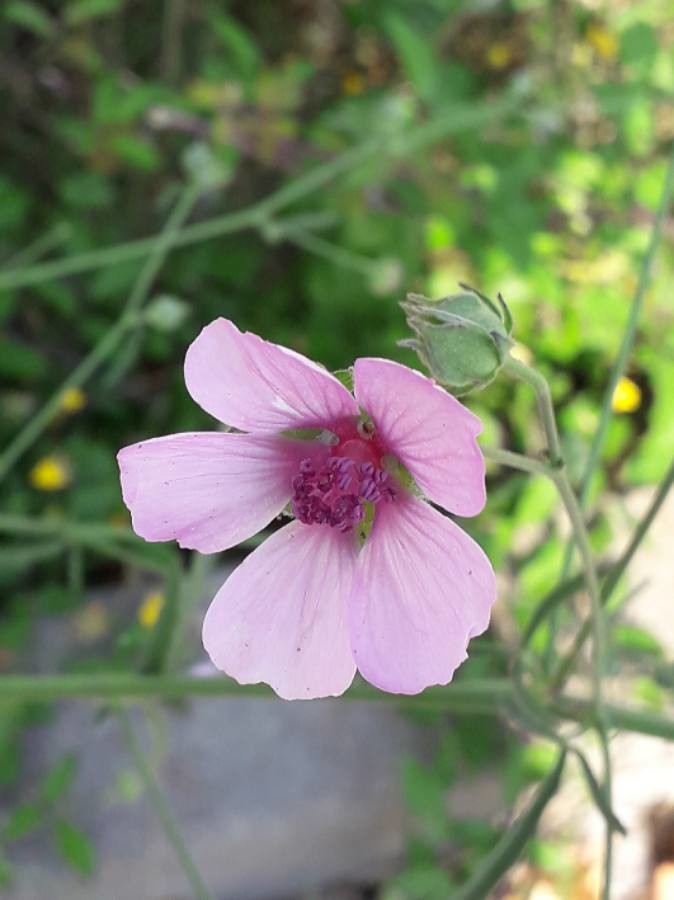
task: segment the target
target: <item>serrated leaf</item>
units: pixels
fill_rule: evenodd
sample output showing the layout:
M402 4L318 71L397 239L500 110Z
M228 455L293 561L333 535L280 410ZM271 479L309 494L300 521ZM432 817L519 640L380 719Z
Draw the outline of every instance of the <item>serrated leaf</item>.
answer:
M54 827L54 836L57 848L64 861L74 869L83 874L92 875L96 864L96 854L95 849L86 834L65 819L58 819Z

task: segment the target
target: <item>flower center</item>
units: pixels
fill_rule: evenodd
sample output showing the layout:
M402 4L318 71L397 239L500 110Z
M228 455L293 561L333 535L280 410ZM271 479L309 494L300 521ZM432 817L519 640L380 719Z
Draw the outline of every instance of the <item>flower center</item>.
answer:
M310 459L303 460L292 483L294 492L291 503L294 516L305 524L325 524L344 532L349 531L366 517L366 504L374 505L382 500L389 502L395 499L396 492L389 482L389 474L379 465L369 447L364 441L355 439L347 441L335 449L337 453L331 457L318 469Z

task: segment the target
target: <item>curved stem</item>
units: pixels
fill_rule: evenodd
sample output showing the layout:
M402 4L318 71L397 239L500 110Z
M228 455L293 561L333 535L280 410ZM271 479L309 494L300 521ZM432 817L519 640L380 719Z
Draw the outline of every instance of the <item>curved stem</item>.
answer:
M139 775L162 826L167 839L173 848L189 883L197 900L212 900L212 896L204 883L185 842L177 822L157 782L140 743L133 729L129 715L123 707L119 707L116 711L124 738Z
M600 596L602 604L606 605L625 570L636 552L662 505L674 481L674 460L670 466L647 510L638 524L627 546L615 564L611 567L601 588ZM557 691L561 689L572 669L583 646L591 631L591 620L586 620L576 635L572 648L562 660L551 678L550 684L553 691Z
M563 463L561 444L557 428L549 385L546 379L537 371L509 355L503 363L503 370L510 375L528 383L535 392L539 414L546 438L548 455L550 463L553 467L559 467Z
M522 471L537 475L543 475L552 479L554 470L546 463L528 456L499 448L485 447L481 447L482 454L487 459L497 464Z
M604 672L606 641L604 620L598 580L593 556L581 508L571 485L565 468L556 471L554 479L567 512L583 565L583 572L591 602L591 622L594 641L594 664L592 670L592 697L595 722L602 749L604 776L603 790L608 808L612 808L612 782L610 753L608 741L608 723L603 705L602 694L602 680ZM603 896L604 900L610 900L610 892L612 865L612 843L613 831L611 824L607 821L606 834Z

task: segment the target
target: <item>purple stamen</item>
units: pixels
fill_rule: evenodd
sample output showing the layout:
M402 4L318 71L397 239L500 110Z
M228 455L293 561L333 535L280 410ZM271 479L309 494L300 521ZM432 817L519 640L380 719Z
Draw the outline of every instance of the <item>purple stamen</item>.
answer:
M299 474L292 479L293 495L291 503L293 512L296 518L306 524L325 524L347 533L365 517L365 502L375 504L383 499L388 501L396 497L393 488L384 485L388 480L388 474L370 462L358 463L348 456L331 456L318 470L310 459L303 459L299 466Z

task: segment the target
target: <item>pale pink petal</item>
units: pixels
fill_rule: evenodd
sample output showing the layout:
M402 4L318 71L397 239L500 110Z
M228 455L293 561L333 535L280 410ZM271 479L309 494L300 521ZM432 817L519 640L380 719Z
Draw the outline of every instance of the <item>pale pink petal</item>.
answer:
M490 563L481 548L454 523L417 498L407 495L392 503L378 503L373 529L361 553L349 606L353 650L359 672L376 687L395 693L414 694L431 685L449 683L457 667L465 660L468 641L488 628L491 607L495 598L495 579Z
M473 516L481 511L486 501L484 460L476 440L482 428L480 420L457 400L424 375L398 363L383 359L361 358L354 363L355 398L371 417L389 451L407 468L417 483L431 500L460 516Z
M177 540L181 546L207 553L224 550L255 534L281 512L292 494L292 481L301 459L326 452L320 445L287 440L283 438L212 432L178 434L148 440L122 449L118 455L124 501L132 515L133 527L137 534L149 541Z
M274 534L244 560L223 585L208 610L203 627L204 646L216 666L242 684L266 682L284 699L304 699L341 695L350 684L355 673L347 625L347 601L350 593L356 553L352 538L326 526L303 524L295 520Z
M290 349L268 342L249 332L241 333L232 322L221 317L205 327L188 349L185 362L185 380L189 393L202 408L221 421L235 428L255 432L275 432L295 428L320 428L358 414L358 408L352 396L334 376L320 366Z

